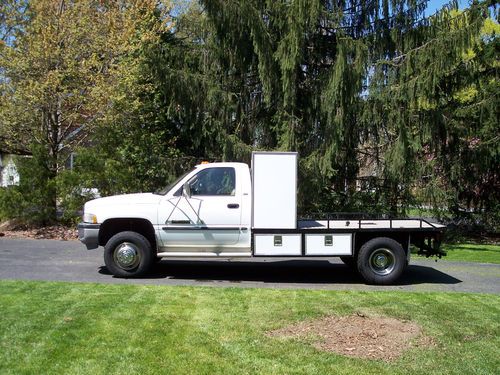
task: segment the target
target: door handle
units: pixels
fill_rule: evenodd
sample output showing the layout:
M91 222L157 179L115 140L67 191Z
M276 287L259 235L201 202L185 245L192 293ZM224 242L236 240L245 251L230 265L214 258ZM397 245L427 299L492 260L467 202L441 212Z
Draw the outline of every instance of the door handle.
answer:
M188 220L172 220L169 222L166 223L168 224L190 224L192 223Z
M239 208L239 204L229 204L226 206L230 209L235 209Z

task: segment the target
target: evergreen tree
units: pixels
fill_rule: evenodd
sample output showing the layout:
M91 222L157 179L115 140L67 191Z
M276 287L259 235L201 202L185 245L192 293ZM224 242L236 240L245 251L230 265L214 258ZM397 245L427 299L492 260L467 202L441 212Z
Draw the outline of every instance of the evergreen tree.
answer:
M257 148L299 151L303 161L301 171L306 182L302 187L301 202L303 210L356 209L355 177L358 173L362 157L365 153L379 165L372 207L376 209L377 203L395 213L412 201L412 187L420 174L421 150L433 146L425 135L437 131L439 124L435 119L422 117L415 109L423 98L438 93L438 82L444 73L460 61L462 53L473 46L487 14L487 3L475 4L466 12L459 14L451 12L458 6L454 2L432 18L423 18L426 1L261 1L202 1L214 34L212 47L220 75L217 79L219 89L235 99L231 106L225 106L224 131L230 143L247 145ZM231 153L232 147L225 147L225 158L235 158Z

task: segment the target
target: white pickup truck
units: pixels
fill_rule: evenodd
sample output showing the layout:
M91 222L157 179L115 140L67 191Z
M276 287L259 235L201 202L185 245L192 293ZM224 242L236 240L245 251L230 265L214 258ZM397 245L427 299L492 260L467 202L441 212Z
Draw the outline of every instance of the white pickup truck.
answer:
M244 163L208 163L199 165L160 192L112 196L93 200L85 204L82 224L78 225L80 239L90 250L104 245L104 261L109 271L117 277L132 277L144 274L157 259L186 257L199 258L274 257L308 258L321 257L338 257L357 270L368 284L391 284L398 279L409 262L411 243L420 249L419 254L428 256L444 254L438 249L445 226L420 219L385 219L381 220L332 218L297 220L296 200L297 180L297 153L253 152L251 169Z

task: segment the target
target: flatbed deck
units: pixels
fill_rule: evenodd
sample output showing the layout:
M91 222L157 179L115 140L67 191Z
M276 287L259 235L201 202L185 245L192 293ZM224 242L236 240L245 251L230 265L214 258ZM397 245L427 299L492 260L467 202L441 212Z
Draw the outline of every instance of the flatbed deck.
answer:
M434 229L439 230L445 228L445 225L430 222L424 219L357 219L351 220L346 219L342 220L298 220L298 229L312 229L310 230L320 229L386 229L390 230L395 229Z

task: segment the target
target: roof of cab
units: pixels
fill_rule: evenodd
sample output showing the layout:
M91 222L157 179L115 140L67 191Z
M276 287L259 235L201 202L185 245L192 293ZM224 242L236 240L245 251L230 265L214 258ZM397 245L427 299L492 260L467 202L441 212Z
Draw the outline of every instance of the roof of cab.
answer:
M195 168L199 168L216 167L234 167L243 166L247 167L249 166L245 163L237 162L216 162L212 163L202 163L195 166Z

